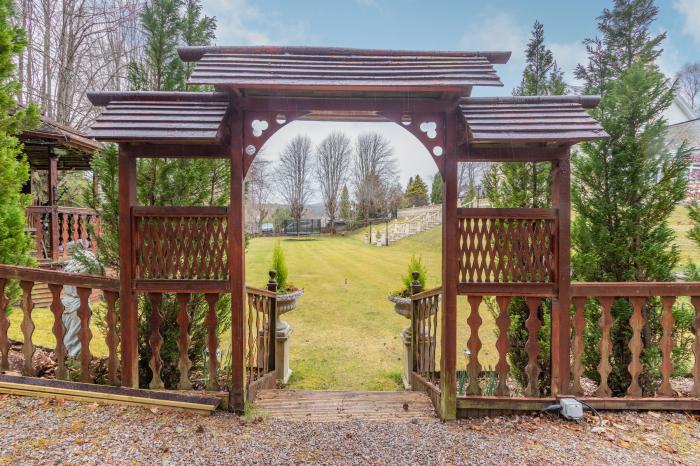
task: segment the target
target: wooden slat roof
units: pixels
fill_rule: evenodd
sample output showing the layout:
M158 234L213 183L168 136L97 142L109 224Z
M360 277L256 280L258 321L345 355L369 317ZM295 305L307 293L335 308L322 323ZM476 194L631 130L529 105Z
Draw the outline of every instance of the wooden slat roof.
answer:
M331 48L293 47L183 47L178 50L183 60L198 62L189 80L190 84L223 86L246 90L290 91L399 92L450 92L468 94L472 86L503 86L492 65L506 63L510 56L510 52L447 52L401 51Z
M501 97L467 98L461 99L459 105L469 132L470 143L529 142L567 142L571 143L608 137L601 125L588 114L585 109L595 107L600 99L596 96L535 96L533 97Z
M120 142L156 142L161 141L203 143L215 143L219 141L225 129L223 124L229 107L229 97L224 93L189 92L101 92L88 94L89 99L94 105L107 107L96 120L88 134L96 139Z

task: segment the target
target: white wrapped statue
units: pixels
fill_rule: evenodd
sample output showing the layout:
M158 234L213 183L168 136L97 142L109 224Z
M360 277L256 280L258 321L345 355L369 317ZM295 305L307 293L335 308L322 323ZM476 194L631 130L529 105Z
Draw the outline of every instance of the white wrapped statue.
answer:
M81 345L79 336L80 330L80 319L77 313L80 306L80 299L77 293L77 287L66 285L63 288L63 292L61 300L64 307L62 319L65 329L64 343L69 357L76 358L80 355ZM66 273L87 273L87 266L72 257L66 264L63 269ZM86 259L96 262L96 258L92 252L84 249L80 254Z

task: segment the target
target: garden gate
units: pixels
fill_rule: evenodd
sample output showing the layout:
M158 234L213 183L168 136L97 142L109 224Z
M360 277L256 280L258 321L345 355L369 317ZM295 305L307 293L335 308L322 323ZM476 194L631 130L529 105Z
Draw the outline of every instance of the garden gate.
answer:
M91 130L94 138L119 143L121 352L122 384L132 387L138 386L136 308L137 294L146 293L157 303L160 293L178 293L182 311L177 323L187 329L187 302L191 293L205 293L212 307L220 293L231 293L232 341L230 405L240 410L254 389L272 383L269 365L259 372L252 352L265 344L249 341L251 320L247 320L244 263L244 177L259 150L276 131L295 120L392 121L416 137L429 151L444 179L442 287L414 294L414 329L429 328L440 342L422 346L415 336L413 386L429 392L442 419L452 419L470 409L532 409L552 400L537 397L539 308L541 299L551 299L551 394L560 395L580 390L582 339L582 297L597 296L608 311L606 296L617 295L615 285L570 284L570 146L579 142L607 136L587 112L600 100L593 96L471 98L473 86L502 86L492 66L506 63L511 52L430 52L294 47L184 47L178 50L183 61L196 62L189 84L214 87L214 92L99 92L88 95L93 105L105 107ZM230 160L231 200L228 208L188 207L145 208L135 205L135 160L139 157L224 158ZM549 162L552 170L552 209L457 208L457 163L474 161L501 162ZM530 309L526 397L509 397L507 383L509 343L507 305L512 296L524 296ZM498 386L496 396L483 397L478 383L481 318L478 309L484 296L495 296L498 307ZM470 383L465 396L456 396L457 295L467 295L471 310L469 318ZM623 296L677 295L685 292L700 297L700 284L691 284L682 289L636 284L624 289ZM256 322L274 322L273 295L253 290ZM639 319L634 317L632 381L639 375ZM576 310L573 328L574 352L570 352L570 303L572 293ZM665 341L663 375L667 383L670 362L669 337ZM601 348L607 349L610 320L604 320ZM182 247L199 248L190 262ZM188 363L185 350L180 366L186 374ZM677 405L699 407L697 398ZM616 403L606 395L597 406ZM667 318L664 329L670 332L673 322ZM629 395L640 397L635 386ZM187 332L180 343L186 348ZM570 361L574 362L572 383Z

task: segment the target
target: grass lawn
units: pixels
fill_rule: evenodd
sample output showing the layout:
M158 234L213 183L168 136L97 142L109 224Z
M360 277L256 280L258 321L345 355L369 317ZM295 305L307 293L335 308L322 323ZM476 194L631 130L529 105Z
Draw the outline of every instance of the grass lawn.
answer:
M441 265L441 228L437 227L388 247L364 245L362 232L343 237L282 238L281 242L286 256L290 282L306 290L298 308L282 317L294 327L291 342L291 365L293 372L289 387L300 389L337 389L394 390L401 388L401 372L403 352L400 331L408 325L408 320L394 313L393 306L386 298L389 293L401 287L401 278L412 255L420 255L428 270L428 288L439 285ZM246 257L247 283L254 286L265 286L275 238L258 238L251 240ZM670 218L670 225L676 232L683 264L687 259L700 260L700 251L685 237L690 225L686 207L679 207ZM497 359L493 318L482 304L483 323L479 333L483 344L479 359L483 367L495 366ZM36 344L51 347L55 345L51 329L53 322L51 313L45 309L36 309L33 314L36 327L34 338ZM466 364L461 354L466 345L469 333L466 322L468 311L466 299L458 300L458 369ZM13 310L11 317L10 338L21 340L21 311ZM93 327L92 353L101 356L106 356L104 337ZM222 337L222 347L227 350L230 345L230 333Z

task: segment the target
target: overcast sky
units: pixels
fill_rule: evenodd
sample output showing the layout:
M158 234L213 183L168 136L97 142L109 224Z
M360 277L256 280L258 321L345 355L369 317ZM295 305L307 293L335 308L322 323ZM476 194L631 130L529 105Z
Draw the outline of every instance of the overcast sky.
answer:
M480 0L430 1L408 0L297 0L203 0L205 14L216 16L218 21L217 45L306 45L425 50L504 50L513 52L510 63L495 66L505 85L501 88L485 87L474 89L474 95L509 95L520 79L524 62L524 50L534 20L544 23L546 39L568 82L574 85L573 68L586 60L582 39L596 35L596 18L603 9L612 5L612 0ZM266 158L274 160L287 140L299 132L307 133L316 143L333 129L341 129L352 137L365 130L380 130L389 138L401 163L402 184L417 173L430 180L436 169L427 151L408 133L394 124L327 123L295 122L271 138L264 148ZM671 77L685 62L700 61L700 0L656 0L661 13L654 27L656 34L667 30L668 36L660 62L661 69Z

